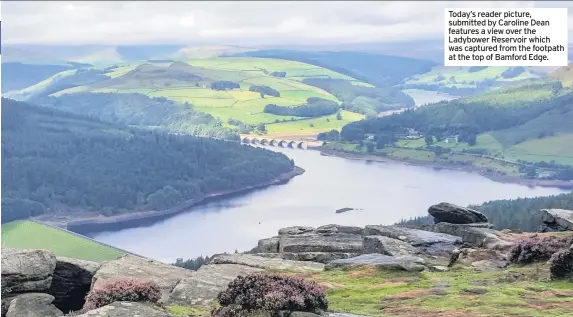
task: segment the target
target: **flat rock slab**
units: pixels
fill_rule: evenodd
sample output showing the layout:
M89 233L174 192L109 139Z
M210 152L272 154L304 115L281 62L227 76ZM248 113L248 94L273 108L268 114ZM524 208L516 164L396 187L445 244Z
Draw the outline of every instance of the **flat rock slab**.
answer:
M359 253L339 253L317 252L308 252L292 253L287 252L280 254L282 259L297 261L309 261L321 263L327 263L334 260L340 259L351 258L360 255Z
M182 279L192 277L195 272L187 269L177 267L160 262L131 255L124 255L118 259L104 263L96 272L93 278L92 289L99 287L110 280L129 278L156 282L162 293L161 303L167 300L171 291Z
M50 252L46 250L34 249L20 249L2 248L1 261L1 284L3 291L7 291L12 293L27 292L40 292L47 291L50 287L52 280L52 275L56 266L56 257Z
M419 247L422 246L431 246L436 244L445 245L443 246L461 244L463 240L459 237L447 234L440 233L421 230L397 226L390 226L372 225L370 226L366 226L364 230L364 236L370 236L375 235L384 236L403 241L409 243L410 245Z
M26 293L18 296L11 300L6 316L7 317L51 317L64 316L63 312L57 309L52 303L54 297L50 295L41 293Z
M364 249L364 253L378 253L391 256L401 256L414 255L420 253L420 250L417 248L412 246L406 242L396 239L384 236L365 236L363 239Z
M490 239L495 239L500 232L496 230L492 229L490 224L460 224L442 223L438 223L431 226L427 229L435 232L447 234L459 237L465 242L475 247L481 247L489 236Z
M396 257L379 254L365 254L353 258L336 260L327 264L326 268L330 269L338 267L372 265L382 269L396 269L410 271L421 271L425 269L424 265L425 261L421 258L412 256L408 256Z
M278 232L279 236L286 235L294 235L312 233L316 230L312 227L298 226L294 226L292 227L280 228Z
M362 315L358 315L346 313L330 313L330 312L325 314L329 317L370 317L368 316Z
M318 233L341 233L358 235L362 235L363 231L363 228L354 226L347 226L334 224L330 224L328 225L324 225L317 228L316 231Z
M573 210L555 209L542 209L540 212L543 223L549 227L556 230L565 231L573 231Z
M215 264L237 264L268 270L277 270L300 271L304 272L307 271L313 271L315 272L324 270L325 265L321 263L288 260L276 258L261 257L253 255L236 253L238 254L224 255L217 255L212 258L210 263Z
M283 236L281 236L279 244L279 253L290 252L294 253L307 252L323 252L358 253L362 253L363 250L362 237L358 235L338 233L326 235L310 234Z
M488 219L485 215L475 210L468 208L449 203L443 202L429 207L428 212L434 219L435 223L443 222L457 224L482 223L487 223Z
M251 274L264 272L263 269L243 265L233 264L210 264L201 267L193 277L181 280L173 290L169 297L168 305L203 305L215 300L217 296L221 291L225 290L229 283L239 276L243 276Z
M113 303L77 316L80 317L140 317L174 317L173 315L166 312L145 304L132 302L115 302Z

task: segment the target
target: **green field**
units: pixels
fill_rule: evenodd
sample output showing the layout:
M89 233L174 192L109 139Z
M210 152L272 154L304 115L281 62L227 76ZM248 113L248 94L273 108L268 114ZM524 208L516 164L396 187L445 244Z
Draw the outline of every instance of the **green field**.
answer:
M1 225L2 247L12 248L33 249L45 249L54 253L55 255L99 262L116 259L124 253L120 250L109 247L103 245L60 230L29 221L15 221Z
M295 116L296 122L291 121L291 117L264 113L265 105L274 104L281 106L298 106L306 103L308 98L317 97L341 103L336 97L322 89L302 83L306 78L332 78L346 80L354 85L373 86L342 74L317 66L295 61L266 58L244 57L221 57L206 59L195 59L172 62L142 62L116 65L117 67L104 70L108 79L95 78L96 82L56 91L49 91L55 97L82 92L103 93L138 93L153 97L162 97L181 103L190 103L199 111L208 113L221 120L225 126L230 118L252 125L265 123L268 133L317 133L335 129L339 130L347 123L362 119L363 115L347 112L343 112L343 120L334 120L334 115L308 119ZM75 74L68 71L53 76L42 82L13 94L14 99L23 100L42 93L59 78ZM265 96L248 90L253 85L266 85L280 93L280 97ZM209 85L216 81L231 81L240 85L239 89L220 91L211 89ZM272 72L286 72L286 77L274 77ZM82 77L82 81L90 80Z
M504 152L504 156L510 159L518 160L518 159L526 161L535 162L545 161L546 162L554 161L559 164L569 165L573 165L573 134L560 134L540 139L532 139L515 145L510 147Z

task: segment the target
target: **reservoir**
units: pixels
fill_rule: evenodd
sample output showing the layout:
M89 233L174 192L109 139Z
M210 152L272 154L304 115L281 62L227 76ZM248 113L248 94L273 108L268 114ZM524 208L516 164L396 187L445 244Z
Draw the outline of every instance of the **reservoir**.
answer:
M430 205L444 201L462 205L477 204L490 200L558 194L566 191L555 188L529 187L521 185L497 183L479 175L460 171L440 170L428 167L413 166L394 162L372 162L351 160L335 157L321 156L320 151L269 147L267 148L281 152L293 159L296 165L306 170L304 174L291 179L288 183L265 188L244 195L207 204L148 226L112 232L100 232L90 236L97 240L142 255L169 263L174 262L176 258L189 258L223 252L246 251L254 247L259 239L275 236L280 228L297 225L314 226L329 224L340 224L361 226L375 224L392 224L402 219L427 215L427 210ZM457 98L443 93L416 90L408 92L418 105ZM335 212L343 207L356 209L339 214Z
M558 194L565 191L552 188L531 188L522 185L497 183L479 175L460 171L440 170L391 162L386 163L349 160L343 158L322 156L319 151L270 147L294 159L296 165L306 169L305 173L290 180L287 184L273 186L246 194L242 196L223 200L194 208L189 212L180 214L146 227L132 228L114 232L101 232L91 236L96 240L165 262L173 262L177 257L188 258L217 253L249 250L257 244L258 239L274 236L280 228L294 225L317 226L331 223L362 226L372 224L392 224L402 219L426 215L430 205L444 201L462 205L481 203L490 200ZM358 209L341 213L335 211L345 207Z

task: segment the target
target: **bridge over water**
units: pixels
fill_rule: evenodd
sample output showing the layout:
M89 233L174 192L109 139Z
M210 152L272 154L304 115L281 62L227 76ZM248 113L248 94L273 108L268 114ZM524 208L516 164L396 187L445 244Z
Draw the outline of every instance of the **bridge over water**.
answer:
M294 139L276 138L261 136L241 136L241 142L244 144L262 145L271 146L300 149L306 149L310 147L315 147L322 146L323 142L312 139Z

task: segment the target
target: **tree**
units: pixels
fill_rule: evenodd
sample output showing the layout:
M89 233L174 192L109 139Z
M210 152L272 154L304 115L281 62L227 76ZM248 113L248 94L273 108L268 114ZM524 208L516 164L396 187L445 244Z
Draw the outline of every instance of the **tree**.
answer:
M477 139L477 138L476 134L470 133L467 137L467 143L471 146L472 146L476 145Z
M260 123L257 125L257 129L261 132L266 132L266 127L264 123Z
M424 135L426 136L424 137L426 145L431 145L433 142L433 136L429 134L426 134L428 135Z
M338 120L342 120L342 116L340 111L338 111L336 115L336 119Z
M367 142L366 144L367 152L369 153L373 153L375 148L375 144L372 142Z

